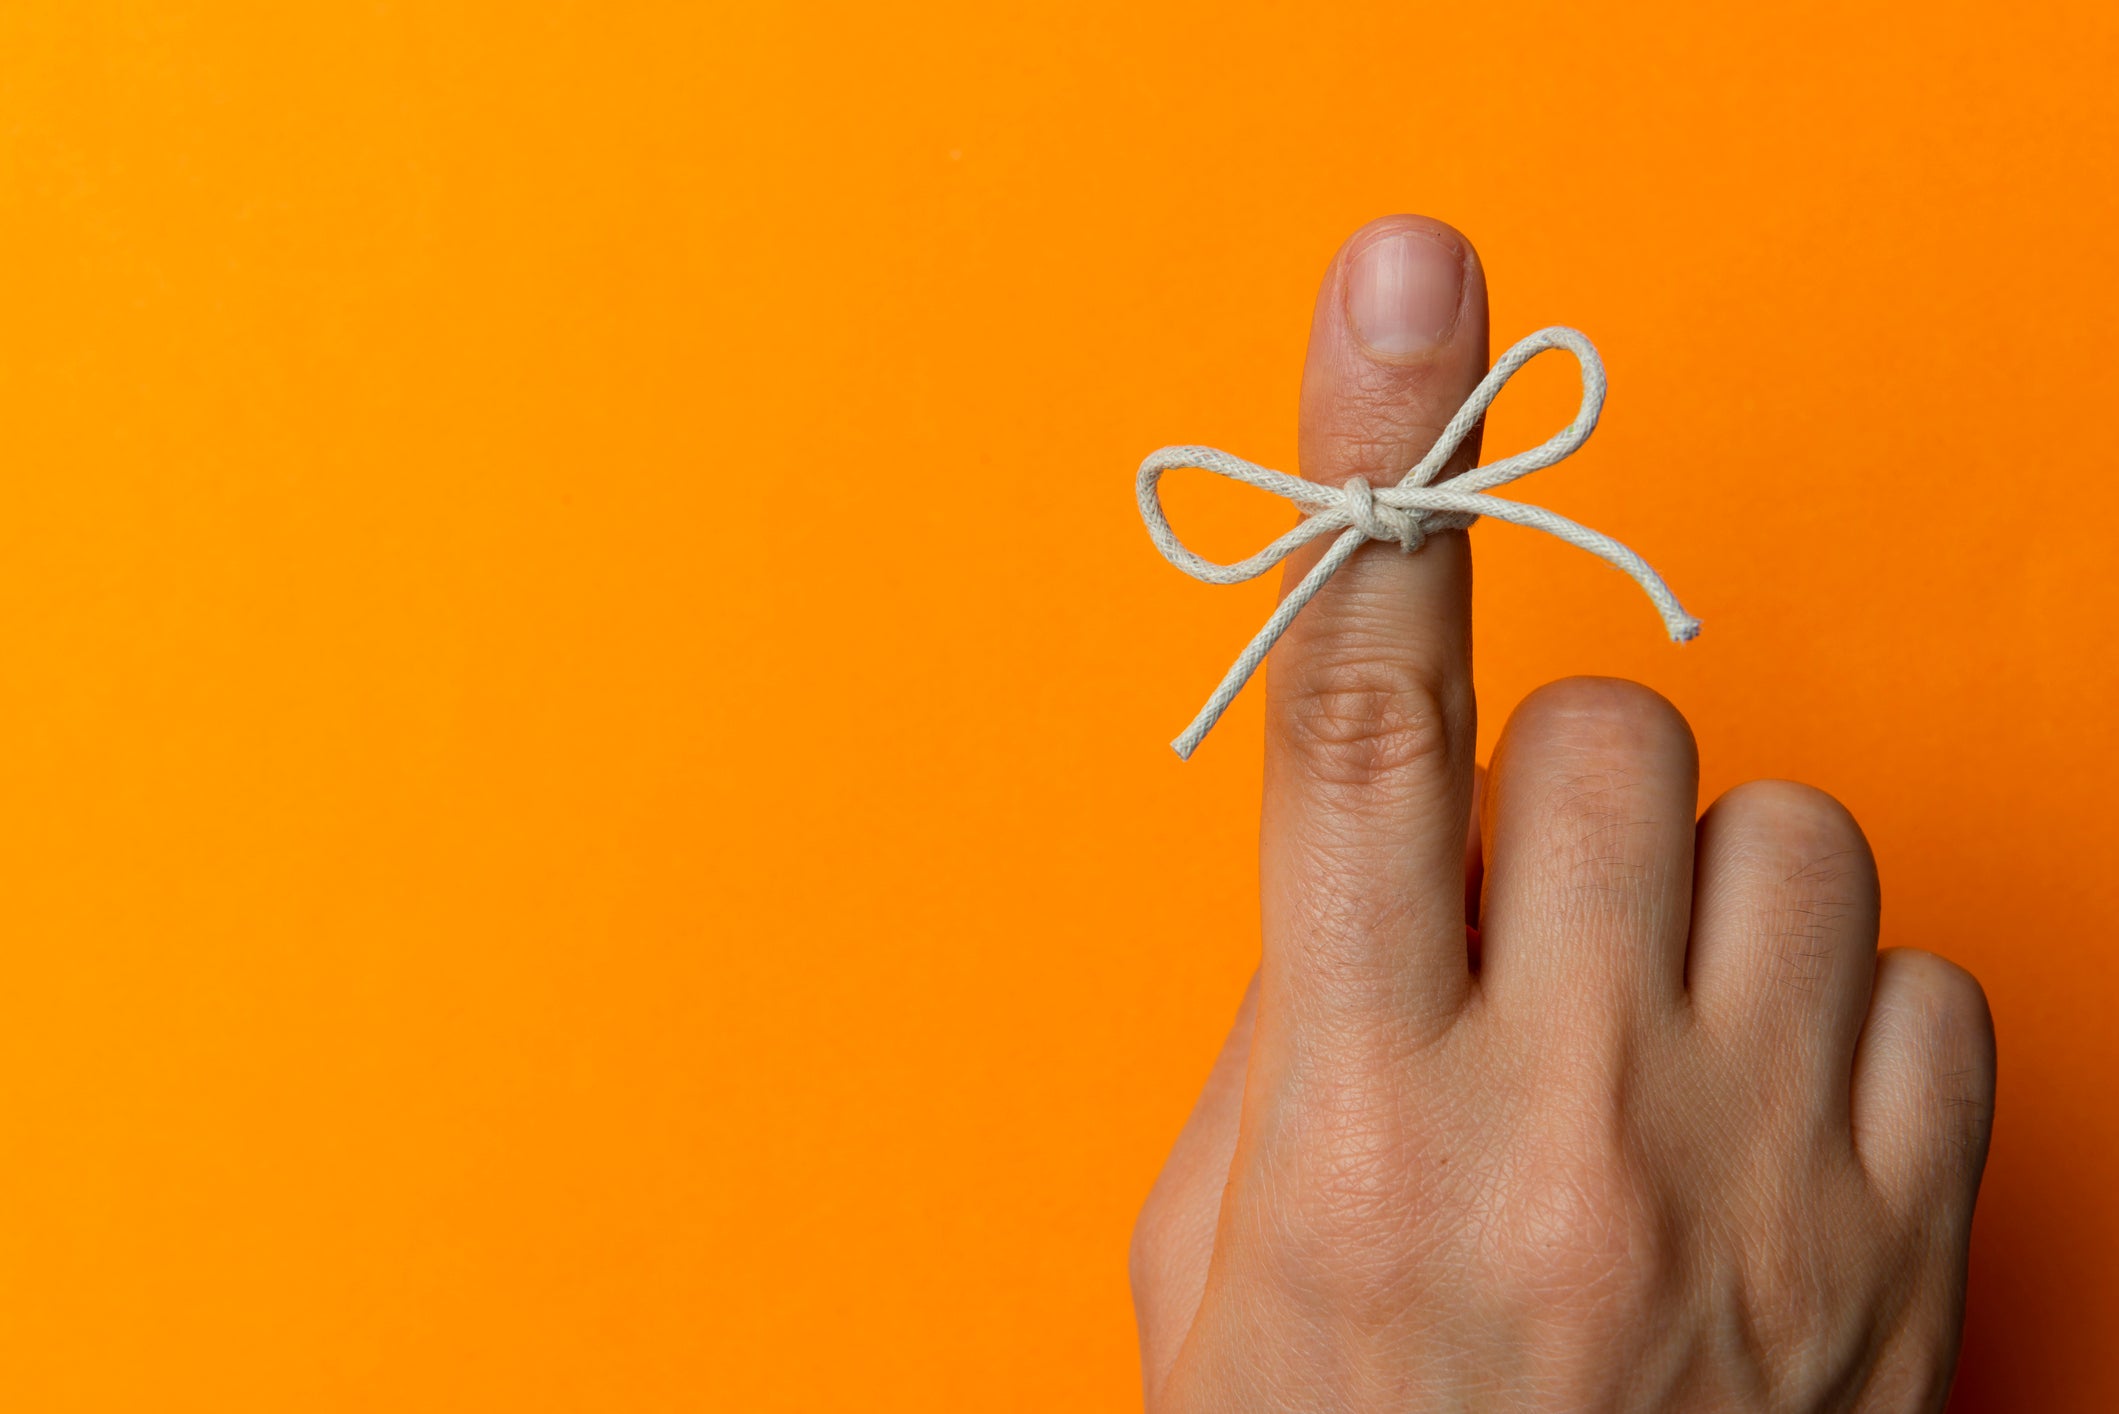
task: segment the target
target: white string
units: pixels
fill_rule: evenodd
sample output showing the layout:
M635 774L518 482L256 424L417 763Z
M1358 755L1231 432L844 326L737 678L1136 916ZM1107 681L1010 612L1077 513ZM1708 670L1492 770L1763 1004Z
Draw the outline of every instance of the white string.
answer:
M1151 538L1166 560L1187 574L1209 584L1232 584L1254 579L1315 538L1336 533L1338 538L1243 650L1192 723L1171 744L1187 760L1230 705L1292 621L1359 547L1370 540L1395 541L1407 553L1417 550L1431 531L1467 528L1481 515L1538 529L1599 557L1629 575L1654 603L1673 642L1689 641L1701 630L1650 566L1622 543L1539 507L1482 494L1536 470L1554 465L1580 448L1597 425L1607 386L1602 362L1586 335L1559 325L1531 334L1504 353L1453 417L1431 449L1396 485L1378 491L1358 477L1336 488L1275 472L1213 448L1178 445L1157 450L1142 463L1137 478L1137 502ZM1165 472L1182 467L1199 468L1286 498L1304 512L1304 520L1260 551L1231 565L1207 561L1179 541L1159 501L1159 481ZM1476 426L1508 380L1537 354L1556 347L1572 353L1580 368L1583 396L1573 423L1540 446L1459 475L1439 488L1430 484Z

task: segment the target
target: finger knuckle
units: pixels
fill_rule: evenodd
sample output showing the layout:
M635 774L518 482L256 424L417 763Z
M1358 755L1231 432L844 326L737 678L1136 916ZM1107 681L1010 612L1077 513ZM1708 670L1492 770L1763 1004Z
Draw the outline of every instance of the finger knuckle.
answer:
M1968 970L1941 956L1918 949L1900 948L1886 953L1886 964L1894 972L1893 982L1903 988L1914 1004L1913 1023L1950 1106L1984 1112L1992 1103L1995 1045L1991 1008L1981 983Z
M1535 796L1539 833L1569 888L1567 907L1600 916L1627 913L1664 885L1669 853L1659 842L1668 834L1668 785L1695 768L1696 753L1688 725L1668 700L1638 684L1617 679L1584 677L1561 680L1534 691L1512 714L1496 756L1495 779L1507 783L1519 773Z
M1825 883L1857 881L1874 867L1867 840L1853 814L1832 795L1815 787L1790 780L1755 780L1733 787L1711 806L1706 816L1711 829L1736 841L1739 848L1776 864L1792 863L1796 875Z
M1917 948L1897 948L1890 953L1891 962L1910 991L1926 1000L1930 1021L1939 1030L1955 1033L1991 1030L1991 1015L1988 1001L1979 980L1965 968L1937 954Z
M1571 866L1569 878L1587 896L1628 903L1642 895L1654 881L1657 862L1640 837L1642 825L1651 824L1637 800L1644 780L1639 772L1628 766L1615 763L1570 773L1553 781L1546 818L1550 837Z
M1894 948L1879 955L1873 1002L1861 1046L1877 1058L1869 1068L1861 1138L1881 1159L1876 1173L1893 1202L1911 1214L1926 1213L1932 1197L1978 1183L1991 1134L1996 1087L1995 1043L1992 1018L1983 989L1970 973L1939 956L1914 949Z
M1559 738L1575 753L1586 757L1636 756L1677 744L1692 750L1691 729L1678 709L1664 697L1640 683L1614 678L1582 676L1559 680L1534 690L1517 709L1509 725L1510 734L1519 738L1527 734Z
M1707 812L1702 827L1709 906L1732 909L1742 918L1762 963L1771 963L1778 977L1799 991L1814 991L1853 966L1875 946L1879 897L1874 857L1852 813L1827 793L1793 781L1751 781L1724 794Z
M1365 645L1353 641L1314 656L1292 671L1277 719L1285 746L1304 772L1321 784L1361 789L1425 768L1441 768L1463 749L1470 710L1468 691L1438 669L1382 653L1365 651Z

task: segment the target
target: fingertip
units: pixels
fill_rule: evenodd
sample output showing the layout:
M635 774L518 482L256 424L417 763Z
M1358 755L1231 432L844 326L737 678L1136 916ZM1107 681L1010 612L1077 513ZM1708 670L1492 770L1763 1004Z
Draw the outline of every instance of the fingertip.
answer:
M1356 474L1372 477L1405 470L1405 451L1426 446L1488 369L1487 282L1471 241L1447 222L1401 213L1368 222L1343 243L1327 270L1316 303L1302 396L1304 476L1335 485ZM1467 444L1452 472L1476 462L1476 440Z

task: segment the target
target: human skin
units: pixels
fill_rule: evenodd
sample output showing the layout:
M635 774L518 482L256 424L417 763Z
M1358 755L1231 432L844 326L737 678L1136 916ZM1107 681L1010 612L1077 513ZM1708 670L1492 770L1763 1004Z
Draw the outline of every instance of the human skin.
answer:
M1933 1410L1944 1402L1958 1345L1971 1217L1989 1136L1995 1075L1992 1021L1976 980L1928 952L1879 950L1876 865L1856 821L1826 793L1790 782L1752 782L1698 813L1696 746L1682 715L1646 687L1582 678L1544 687L1516 709L1485 774L1475 770L1468 537L1446 531L1414 553L1367 545L1298 617L1270 658L1261 838L1262 962L1222 1053L1138 1220L1131 1263L1150 1411ZM1335 256L1320 289L1300 396L1300 461L1312 480L1389 482L1415 462L1488 367L1486 276L1469 241L1441 222L1401 215L1365 226ZM1288 585L1313 564L1321 543L1290 559Z

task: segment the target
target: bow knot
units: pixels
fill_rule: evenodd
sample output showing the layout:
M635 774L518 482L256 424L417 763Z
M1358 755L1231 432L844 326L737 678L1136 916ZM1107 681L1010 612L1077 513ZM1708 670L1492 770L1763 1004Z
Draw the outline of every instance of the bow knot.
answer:
M1417 551L1425 541L1424 517L1418 510L1402 510L1376 500L1371 485L1363 478L1355 476L1341 486L1341 494L1351 526L1367 539L1396 541L1405 553Z
M1431 531L1468 528L1481 514L1542 530L1603 559L1630 576L1653 601L1673 642L1694 638L1700 627L1643 559L1615 540L1536 506L1493 497L1485 492L1567 458L1585 442L1598 422L1606 387L1604 368L1591 342L1576 330L1557 326L1534 333L1507 351L1458 410L1428 453L1393 486L1379 491L1357 476L1336 489L1275 472L1215 449L1196 446L1165 447L1143 461L1137 479L1137 501L1151 538L1169 563L1202 582L1227 585L1252 579L1279 563L1298 547L1328 533L1337 535L1330 548L1254 636L1190 726L1172 744L1180 756L1188 759L1302 608L1361 545L1371 540L1396 542L1407 554L1419 550ZM1179 541L1160 504L1159 482L1164 472L1189 465L1284 497L1304 512L1304 520L1262 550L1230 565L1206 560ZM1537 447L1459 475L1442 487L1432 484L1514 373L1537 354L1557 347L1573 353L1581 373L1584 397L1571 425Z

